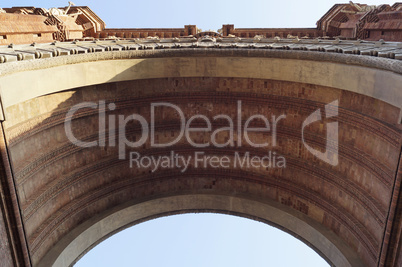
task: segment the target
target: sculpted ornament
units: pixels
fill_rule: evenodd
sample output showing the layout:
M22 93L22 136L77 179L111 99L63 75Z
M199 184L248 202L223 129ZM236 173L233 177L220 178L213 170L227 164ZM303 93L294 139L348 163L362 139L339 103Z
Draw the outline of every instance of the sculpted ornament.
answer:
M199 38L199 42L215 42L216 40L215 38L208 35L204 35L206 36L201 36L203 37Z
M50 8L48 11L51 15L56 16L73 16L78 14L68 14L69 9L70 11L71 6L75 6L76 5L72 2L68 2L69 5L68 6L66 9L67 10L56 8Z

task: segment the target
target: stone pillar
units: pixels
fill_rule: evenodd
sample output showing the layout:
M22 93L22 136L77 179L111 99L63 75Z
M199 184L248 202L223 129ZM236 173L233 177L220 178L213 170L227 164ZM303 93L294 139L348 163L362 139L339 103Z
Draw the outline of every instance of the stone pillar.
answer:
M227 25L223 25L222 28L222 35L224 36L228 36L229 34L233 34L234 32L234 26L233 24L229 24Z
M192 36L196 35L197 31L197 29L196 25L185 25L185 36L194 35Z

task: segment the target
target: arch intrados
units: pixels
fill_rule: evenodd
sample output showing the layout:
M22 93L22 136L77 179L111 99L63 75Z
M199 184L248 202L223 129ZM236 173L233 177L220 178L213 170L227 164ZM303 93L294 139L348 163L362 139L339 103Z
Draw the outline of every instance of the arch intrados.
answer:
M289 208L280 206L276 203L265 203L244 198L221 195L178 195L150 200L142 203L138 203L110 211L106 211L91 219L69 233L52 248L40 262L37 266L71 266L93 247L112 235L138 223L164 216L187 213L199 213L204 212L228 214L252 219L266 223L287 232L313 249L329 263L336 266L363 266L359 258L334 234L327 230L321 225L302 214L297 214Z
M302 59L297 56L293 58L250 57L223 55L190 57L190 55L171 57L121 58L87 61L74 58L72 64L57 64L49 68L35 69L11 73L0 78L4 85L2 89L2 101L5 108L33 98L66 90L96 84L143 79L178 77L244 77L268 79L314 84L346 90L376 98L396 106L402 102L397 91L401 77L397 73L387 70L381 70L368 66L348 64L345 56L345 62L319 61L306 58ZM357 254L336 235L317 222L286 207L278 207L278 203L262 203L255 200L223 195L188 195L161 198L118 208L112 211L106 211L84 223L71 231L40 259L38 266L51 266L54 262L56 266L67 266L72 264L95 245L116 232L142 221L163 216L187 212L217 212L241 216L265 222L278 227L290 233L310 246L332 264L338 266L363 266ZM32 90L26 94L21 93L30 80L35 81L32 85ZM323 73L328 77L337 77L337 79L322 79ZM151 210L151 214L140 213L145 209ZM368 78L355 80L359 76ZM127 219L115 220L120 216ZM117 220L118 226L112 223ZM219 68L227 65L227 69ZM68 78L75 74L74 79ZM312 70L320 71L315 74Z

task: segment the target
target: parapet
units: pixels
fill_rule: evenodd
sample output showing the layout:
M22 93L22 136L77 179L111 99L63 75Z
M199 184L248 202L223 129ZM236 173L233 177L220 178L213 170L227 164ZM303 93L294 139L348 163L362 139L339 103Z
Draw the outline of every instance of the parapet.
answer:
M229 37L252 38L256 37L267 38L288 38L286 37L309 39L321 38L326 39L359 40L377 41L381 40L390 41L402 41L402 4L372 6L350 2L346 4L336 4L318 20L316 28L235 28L233 24L224 25L217 31L203 31L195 25L186 25L182 28L116 28L108 29L102 19L97 16L88 6L69 6L61 8L53 8L49 9L30 7L17 7L0 9L0 45L18 44L43 43L55 41L70 41L82 39L92 40L106 38L134 39L152 37L165 38L200 37L208 35L214 37Z

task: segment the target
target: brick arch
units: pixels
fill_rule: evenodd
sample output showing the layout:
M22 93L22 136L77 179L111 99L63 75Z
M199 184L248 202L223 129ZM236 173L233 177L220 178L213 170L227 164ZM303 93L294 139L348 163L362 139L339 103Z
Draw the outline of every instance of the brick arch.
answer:
M31 259L34 266L48 265L57 260L72 262L94 244L109 234L138 220L126 221L105 233L98 235L85 247L78 251L69 250L87 231L127 209L138 209L151 203L176 201L177 205L155 212L148 216L158 216L168 213L209 210L242 215L276 224L310 244L332 263L342 266L348 262L352 266L376 266L383 256L389 239L387 233L392 225L393 215L389 213L396 205L395 195L398 191L398 166L401 148L400 110L401 96L398 83L402 78L398 73L362 64L351 65L339 62L340 58L322 62L309 59L300 59L304 53L291 54L297 58L233 56L233 50L208 56L183 54L137 58L86 61L79 57L73 57L68 65L49 60L48 68L33 68L1 77L2 87L2 102L6 117L3 123ZM117 147L97 147L85 149L72 145L65 135L64 120L69 109L74 105L85 101L99 104L101 100L116 104L116 109L107 114L141 114L149 121L151 103L157 101L171 102L182 109L186 117L201 113L211 118L216 113L235 117L238 100L242 101L244 119L256 113L271 115L287 114L287 118L278 127L278 146L272 149L287 158L287 169L203 169L191 168L184 173L174 169L153 173L148 169L128 169L128 162L117 158ZM339 165L332 166L320 161L305 149L301 141L301 126L306 117L334 100L339 100ZM81 109L72 120L74 135L85 141L99 140L99 112L95 109ZM178 120L173 113L158 112L156 118L159 127L156 132L160 140L177 135ZM267 151L246 145L239 147L213 148L203 149L207 155L231 155L235 152L263 155ZM305 137L308 143L318 149L325 149L325 125L316 125L307 130ZM183 141L171 148L185 156L194 153L195 149ZM288 216L293 226L276 221L270 212L261 215L260 209L277 210L279 216ZM167 152L162 149L154 149L147 143L138 151L147 155L161 155ZM138 139L140 132L137 124L127 127L127 136ZM32 81L32 89L21 97L27 81ZM199 142L211 138L207 133L196 137ZM256 140L262 140L271 136L250 134ZM310 235L297 228L309 227ZM256 204L248 211L243 208L251 203ZM147 219L142 214L137 220ZM210 203L220 199L216 206ZM106 131L103 138L110 139ZM356 78L366 75L367 79Z

